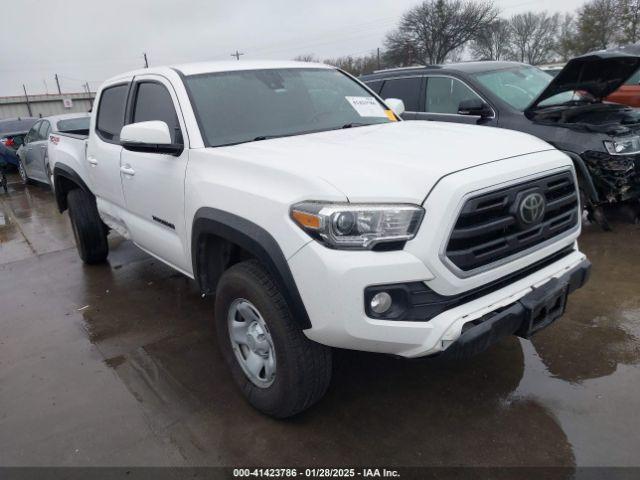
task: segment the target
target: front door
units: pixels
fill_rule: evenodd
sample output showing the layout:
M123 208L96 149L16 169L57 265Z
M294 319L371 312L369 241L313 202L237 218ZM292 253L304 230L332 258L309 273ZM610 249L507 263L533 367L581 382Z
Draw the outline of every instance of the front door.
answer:
M40 120L33 125L26 137L26 141L23 147L22 162L25 173L30 178L37 179L37 169L36 165L40 148L43 142L40 136L40 129L44 122Z
M48 183L48 176L46 172L44 164L46 156L48 144L48 137L51 130L51 123L47 120L43 120L40 125L39 129L38 140L32 143L31 146L29 166L29 177L42 182Z
M191 272L191 262L187 257L184 210L184 184L189 150L185 148L180 156L123 150L121 156L121 177L127 212L126 222L134 240L138 245L173 266L185 272ZM173 143L185 143L185 128L179 119L180 108L173 88L162 76L147 75L136 78L132 92L133 103L128 124L149 121L164 121L169 127Z

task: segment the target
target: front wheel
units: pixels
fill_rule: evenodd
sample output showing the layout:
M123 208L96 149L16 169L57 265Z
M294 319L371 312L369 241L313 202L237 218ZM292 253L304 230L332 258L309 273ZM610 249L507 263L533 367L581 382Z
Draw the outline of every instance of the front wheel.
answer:
M315 403L325 394L331 379L331 349L308 339L293 319L287 304L271 276L255 259L235 264L223 274L216 290L215 313L217 336L224 357L231 369L233 377L250 404L263 413L278 418L290 417L308 408Z
M67 201L72 228L77 248L79 255L84 262L88 264L95 264L103 262L107 258L108 250L107 232L97 210L96 201L94 196L87 192L78 188L70 191L67 196Z

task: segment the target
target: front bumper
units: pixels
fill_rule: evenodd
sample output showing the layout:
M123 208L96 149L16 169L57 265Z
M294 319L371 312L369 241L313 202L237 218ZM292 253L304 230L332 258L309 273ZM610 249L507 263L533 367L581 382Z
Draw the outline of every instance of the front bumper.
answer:
M495 312L490 313L471 323L469 328L464 330L460 337L444 351L443 356L454 358L465 358L478 354L505 337L514 334L524 338L529 338L535 333L547 327L557 320L564 312L568 295L585 284L589 277L592 263L585 259L576 266L559 278L554 278L540 287L535 289L510 306Z
M465 325L513 305L531 292L555 278L559 279L586 261L585 256L576 249L560 259L528 275L480 297L450 308L427 321L377 320L367 316L364 306L364 292L367 286L407 282L423 282L430 287L434 276L420 259L405 250L393 252L353 252L328 249L316 242L310 242L288 261L313 327L304 331L307 338L332 347L383 353L412 358L436 354L445 350L461 337Z

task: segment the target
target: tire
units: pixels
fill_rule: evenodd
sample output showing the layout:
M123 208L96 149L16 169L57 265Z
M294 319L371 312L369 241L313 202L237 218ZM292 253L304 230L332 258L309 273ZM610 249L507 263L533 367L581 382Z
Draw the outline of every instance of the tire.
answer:
M331 349L308 339L293 319L287 304L272 277L256 260L249 260L237 264L228 269L221 277L216 290L215 309L216 332L222 353L231 370L233 378L250 404L259 411L276 418L286 418L306 410L323 397L329 385L331 377ZM250 377L238 356L250 351L250 345L241 346L231 339L231 325L244 325L229 319L230 313L240 311L238 305L253 307L261 321L252 324L264 323L265 331L272 349L266 357L275 357L274 378L267 377L267 367L263 369L265 380ZM251 324L246 330L250 332ZM257 386L256 381L263 383Z
M69 210L69 214L75 239L78 252L84 263L89 264L95 264L104 262L108 254L108 244L106 231L100 218L97 210L95 198L91 194L79 189L73 189L67 195L67 202Z
M18 159L18 172L20 176L22 184L26 186L32 183L31 180L28 176L25 169L21 159Z

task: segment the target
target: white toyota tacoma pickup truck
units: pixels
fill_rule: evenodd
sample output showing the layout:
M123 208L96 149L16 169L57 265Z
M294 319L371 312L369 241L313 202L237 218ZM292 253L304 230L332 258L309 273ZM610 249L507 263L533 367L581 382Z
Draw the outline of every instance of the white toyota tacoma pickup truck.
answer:
M580 231L579 198L571 159L541 140L513 131L448 123L399 121L403 102L390 98L386 103L350 75L330 66L292 62L247 62L193 64L136 71L107 80L97 92L88 138L57 133L49 136L55 195L61 212L68 209L80 257L90 265L108 258L108 231L113 230L198 283L204 295L215 295L215 324L220 347L242 392L254 407L274 417L287 417L306 409L323 396L331 379L331 346L410 357L445 355L462 358L481 351L505 336L515 334L526 338L563 315L568 294L586 282L591 266L575 243Z

